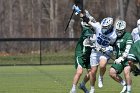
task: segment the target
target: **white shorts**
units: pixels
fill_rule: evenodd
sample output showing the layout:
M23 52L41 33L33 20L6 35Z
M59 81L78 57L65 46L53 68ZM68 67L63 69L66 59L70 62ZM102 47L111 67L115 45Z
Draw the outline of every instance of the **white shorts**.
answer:
M96 50L92 49L90 57L90 65L93 66L98 66L101 58L102 59L108 60L109 58L110 57L106 55L99 51L94 51Z

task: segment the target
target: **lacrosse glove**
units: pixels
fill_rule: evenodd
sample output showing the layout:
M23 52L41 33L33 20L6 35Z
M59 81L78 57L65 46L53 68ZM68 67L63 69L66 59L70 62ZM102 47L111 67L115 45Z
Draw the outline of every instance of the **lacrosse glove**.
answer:
M123 63L124 59L122 56L120 57L113 62L116 64L121 64L122 61Z
M73 11L74 9L75 15L78 15L81 11L79 7L75 5L73 5L72 7Z

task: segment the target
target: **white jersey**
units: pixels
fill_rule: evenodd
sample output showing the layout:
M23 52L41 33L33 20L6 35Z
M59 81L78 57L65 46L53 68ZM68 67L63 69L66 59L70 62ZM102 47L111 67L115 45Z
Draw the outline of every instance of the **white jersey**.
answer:
M110 44L114 44L114 42L115 42L117 37L116 33L114 29L112 29L114 30L110 33L106 35L104 33L103 35L101 31L102 27L99 22L95 22L97 23L92 23L92 25L96 32L96 44L95 42L96 46L96 47L100 47L104 48L109 46Z
M132 31L132 33L131 33L134 43L138 40L140 40L140 30L139 32L138 28L134 28Z
M102 34L102 27L100 23L98 22L94 23L91 24L94 29L96 32L96 42L95 40L96 49L99 50L96 48L100 48L98 49L103 48L104 48L108 50L111 50L107 48L110 47L110 44L114 44L117 38L117 37L116 33L114 29L113 30L112 32L106 35L104 34ZM103 53L99 51L97 51L94 49L93 48L90 56L90 65L93 66L97 66L99 63L101 58L106 59L104 60L108 60L110 57L107 55L106 55Z

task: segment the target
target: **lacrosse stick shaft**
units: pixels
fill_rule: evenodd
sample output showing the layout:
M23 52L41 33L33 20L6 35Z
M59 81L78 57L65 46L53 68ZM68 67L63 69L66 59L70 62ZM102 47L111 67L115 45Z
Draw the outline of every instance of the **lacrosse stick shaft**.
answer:
M111 56L104 52L102 51L104 50L100 50L100 52L101 52L105 55L106 55L111 59L114 61L116 60Z
M73 16L75 10L74 9L70 17L66 27L65 29L65 33L66 32L70 22Z
M103 53L103 54L108 56L108 57L114 61L116 60L111 56L104 52Z

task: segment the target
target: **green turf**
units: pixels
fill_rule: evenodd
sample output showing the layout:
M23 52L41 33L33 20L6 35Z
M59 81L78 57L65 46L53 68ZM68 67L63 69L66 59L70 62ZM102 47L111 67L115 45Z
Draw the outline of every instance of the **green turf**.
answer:
M51 65L49 66L1 66L0 69L0 93L69 93L69 91L71 88L73 76L75 72L74 66L70 65ZM96 85L96 93L119 93L122 88L121 85L112 80L108 75L108 71L109 67L108 65L107 71L105 75L104 81L104 85L103 89L99 89L97 86L97 82ZM133 75L133 83L132 90L133 88L133 93L139 93L140 83L139 85L140 79L140 77L134 77ZM81 90L77 89L77 93L83 93ZM87 86L89 90L89 83L88 83ZM81 79L80 80L81 82Z

